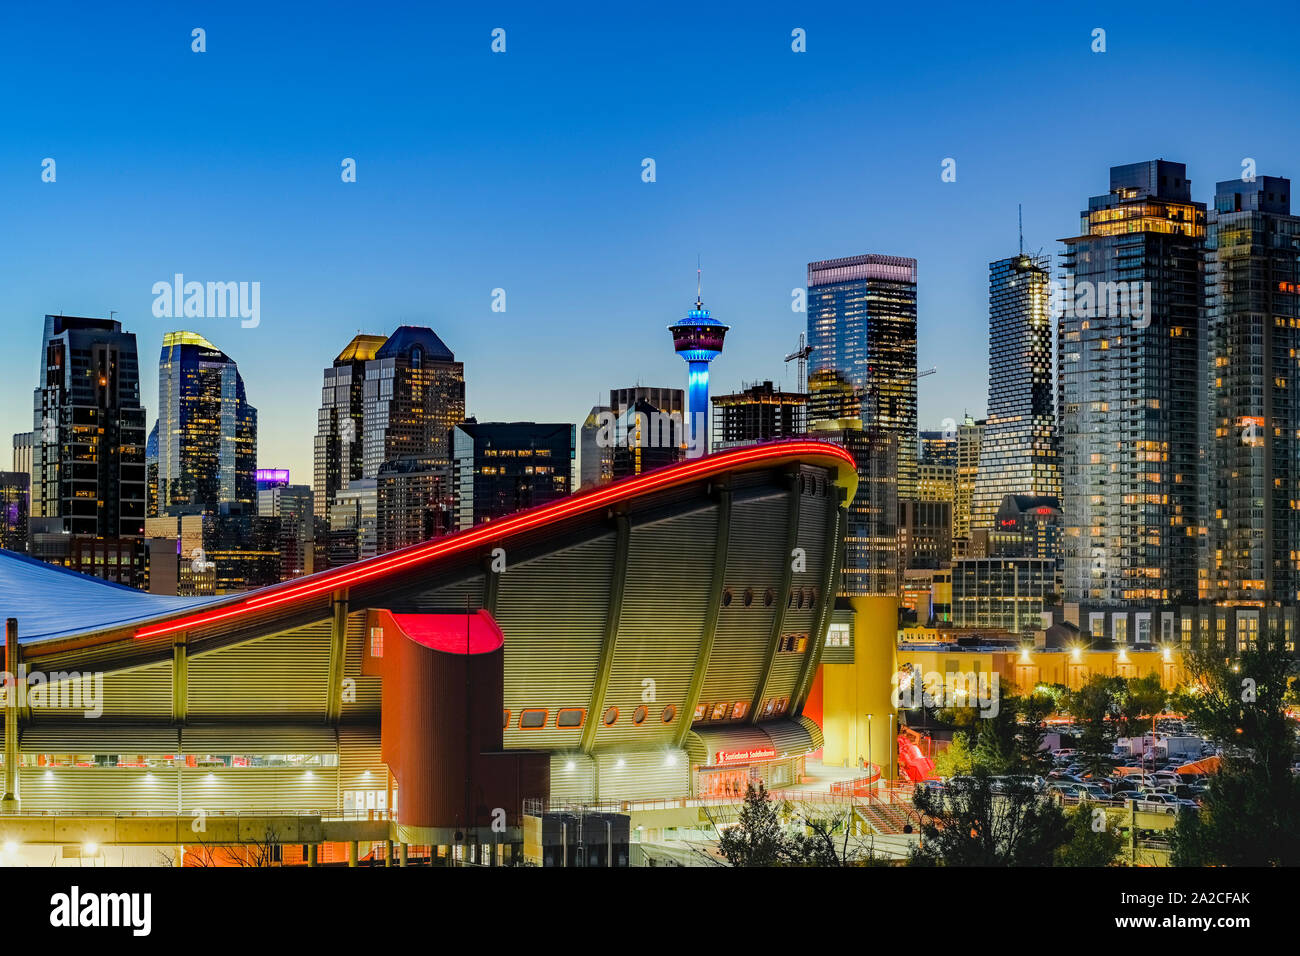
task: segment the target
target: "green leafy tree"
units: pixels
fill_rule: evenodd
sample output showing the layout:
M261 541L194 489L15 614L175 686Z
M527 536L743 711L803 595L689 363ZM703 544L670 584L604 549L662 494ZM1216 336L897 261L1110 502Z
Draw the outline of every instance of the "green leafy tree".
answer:
M947 748L936 753L934 760L936 774L944 778L970 774L975 767L974 757L968 735L965 731L958 731Z
M1152 718L1161 713L1167 705L1170 696L1163 687L1159 675L1153 673L1142 677L1128 679L1118 697L1119 712L1124 730L1125 736L1139 736L1150 727Z
M1067 842L1055 850L1054 862L1059 866L1082 867L1102 867L1114 864L1123 846L1123 841L1114 824L1118 815L1109 813L1102 808L1083 801L1068 813L1066 822Z
M975 765L994 775L1001 775L1019 771L1017 756L1017 737L1019 729L1017 714L1017 700L1013 696L1001 699L996 713L980 717L976 726L974 757Z
M944 788L916 787L913 803L922 816L920 845L912 850L911 863L915 865L979 866L1051 866L1055 850L1066 840L1064 815L1060 808L1035 792L1028 783L1014 779L995 792L989 773L978 768L971 778L948 783Z
M1189 690L1179 698L1179 705L1204 733L1225 747L1220 771L1211 778L1204 808L1199 814L1181 814L1172 835L1174 865L1300 866L1300 780L1290 772L1295 752L1295 731L1285 709L1295 690L1295 664L1280 635L1268 634L1233 662L1208 650L1196 650L1183 655Z
M1028 696L1017 699L1018 732L1016 742L1016 762L1020 771L1032 775L1046 775L1052 767L1052 757L1045 744L1048 725L1046 720L1058 709L1055 697L1038 690Z
M1069 694L1066 700L1066 710L1080 726L1078 746L1089 772L1096 777L1105 773L1110 769L1110 757L1116 737L1116 725L1114 720L1119 714L1120 700L1125 688L1124 679L1100 675L1094 675L1077 690Z
M784 829L779 819L777 808L770 800L764 784L760 781L757 785L749 784L746 789L745 799L740 811L738 824L722 832L719 849L730 865L738 867L768 867L777 865L784 861L786 846Z

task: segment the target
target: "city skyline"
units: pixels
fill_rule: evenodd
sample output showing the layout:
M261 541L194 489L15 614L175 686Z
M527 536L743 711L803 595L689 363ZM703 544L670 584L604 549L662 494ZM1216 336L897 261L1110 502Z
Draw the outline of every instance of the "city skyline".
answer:
M188 18L126 28L89 8L86 29L68 35L40 11L18 13L14 32L27 38L0 70L17 75L48 55L95 65L45 79L30 99L14 104L12 138L0 174L16 228L3 256L13 271L0 299L15 344L0 360L0 420L6 433L23 431L42 314L116 316L150 355L166 331L196 330L239 361L253 403L264 409L261 443L299 476L310 474L319 371L358 330L382 334L403 323L431 326L470 368L467 412L484 420L518 420L511 385L525 382L539 398L527 417L578 422L616 381L679 387L683 371L661 336L690 300L696 254L703 256L705 299L734 329L712 375L719 394L768 378L792 391L795 371L779 360L794 347L806 316L789 308L808 261L874 252L918 259L918 365L940 369L918 387L920 427L984 414L987 374L984 363L986 264L1015 252L1017 202L1025 205L1026 251L1059 253L1058 239L1073 234L1078 198L1101 187L1097 170L1158 155L1186 164L1199 202L1252 156L1268 174L1295 177L1296 138L1268 109L1191 70L1159 129L1111 129L1054 106L1065 95L1108 96L1160 74L1160 53L1211 48L1215 34L1194 14L1172 22L1115 8L987 25L979 13L928 19L926 59L877 41L884 30L914 38L919 26L908 12L780 17L758 12L739 25L705 12L680 31L670 15L625 34L574 18L501 11L509 50L493 57L487 20L411 17L401 25L361 25L346 45L282 12L251 30L240 10L207 19L208 59L190 52ZM261 320L155 318L153 285L180 273L196 281L260 282ZM886 141L844 122L830 156L803 145L847 109L854 113L889 107L898 135ZM475 92L426 124L402 125L419 90L443 81ZM1292 77L1284 19L1251 61L1265 86L1285 87ZM1020 92L1034 129L1006 125L999 103L1007 86L1046 70L1054 80ZM561 380L542 369L564 354L555 328L598 347ZM716 73L675 77L661 50L713 60ZM126 61L165 72L170 81L141 91ZM324 44L366 80L342 90ZM552 54L560 46L581 46L588 55L556 74ZM592 109L586 70L613 70L596 103ZM446 39L433 62L403 33ZM68 85L96 87L73 107L55 110ZM711 129L706 150L683 142L684 129ZM286 80L301 107L282 131ZM808 53L790 52L792 27L808 31ZM1090 31L1108 27L1107 52L1091 52ZM357 183L339 181L340 161L356 159ZM148 119L116 105L146 95ZM909 192L908 201L881 201L882 183ZM144 363L141 394L156 395L155 371ZM954 85L945 62L971 69L969 81ZM220 127L230 134L215 153L204 130ZM40 181L44 157L58 161L56 182ZM657 182L641 182L644 157L656 159ZM957 181L941 182L941 162L957 159ZM505 290L506 312L491 311L495 288ZM277 70L246 69L271 55Z

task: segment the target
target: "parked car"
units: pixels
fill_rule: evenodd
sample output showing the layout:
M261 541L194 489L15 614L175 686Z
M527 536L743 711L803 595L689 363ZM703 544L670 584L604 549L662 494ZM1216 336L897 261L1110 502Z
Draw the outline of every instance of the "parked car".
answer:
M1162 812L1170 814L1174 814L1185 808L1199 808L1195 802L1188 800L1182 800L1170 793L1155 792L1147 794L1138 800L1138 809L1153 812Z

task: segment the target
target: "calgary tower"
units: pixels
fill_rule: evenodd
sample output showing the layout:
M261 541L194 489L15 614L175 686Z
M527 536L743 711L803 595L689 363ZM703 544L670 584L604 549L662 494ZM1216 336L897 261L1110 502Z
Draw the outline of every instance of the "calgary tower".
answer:
M688 364L687 410L690 418L686 428L691 456L708 454L708 426L710 415L708 392L709 368L711 362L721 354L725 335L729 328L713 318L703 305L701 295L701 272L697 265L697 297L694 308L683 319L668 327L673 336L675 350Z

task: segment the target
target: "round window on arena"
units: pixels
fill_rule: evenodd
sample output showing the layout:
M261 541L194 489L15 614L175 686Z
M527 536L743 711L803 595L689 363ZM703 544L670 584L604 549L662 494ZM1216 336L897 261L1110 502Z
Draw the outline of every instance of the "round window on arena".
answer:
M620 713L616 707L608 707L603 716L603 721L606 726L611 726L615 724Z
M744 593L743 600L744 606L748 607L752 605L754 596L752 589L747 589Z
M671 722L675 718L676 712L675 706L670 704L663 709L661 716L662 722L666 724Z
M635 725L639 725L643 723L647 715L647 709L643 704L634 710L633 719Z
M804 606L805 601L804 590L802 589L798 589L797 594L797 607L801 610Z
M774 592L770 587L765 591L764 598L764 605L770 607L774 602Z
M725 607L730 605L732 601L732 594L730 590L725 590L722 596L722 605Z

